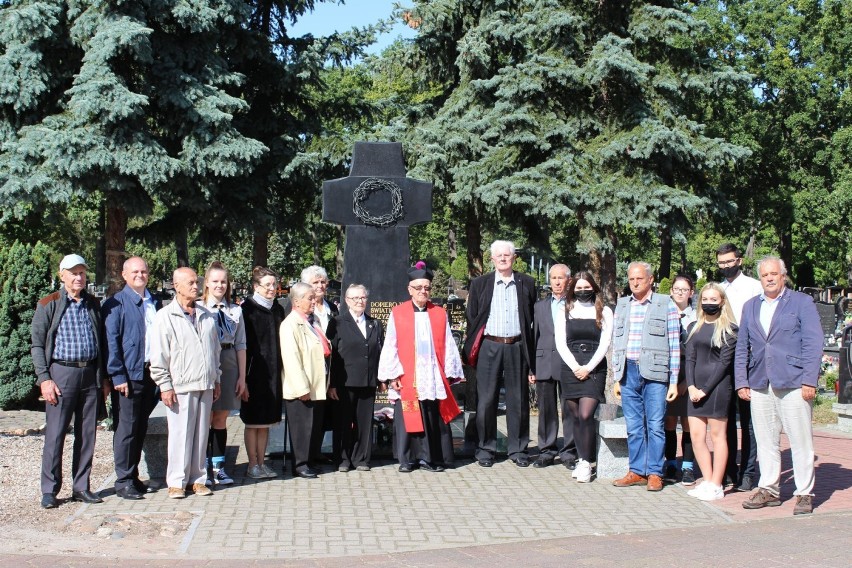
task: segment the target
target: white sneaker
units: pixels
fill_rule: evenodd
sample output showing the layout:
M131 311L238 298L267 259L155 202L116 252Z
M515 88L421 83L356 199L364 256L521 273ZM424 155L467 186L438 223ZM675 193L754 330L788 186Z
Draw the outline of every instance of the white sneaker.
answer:
M591 465L587 460L579 459L577 463L576 467L574 471L574 476L579 483L587 483L591 481L592 474L592 470Z
M213 479L216 485L230 485L234 483L234 480L228 475L223 467L221 468L213 468Z
M247 472L248 477L255 479L259 479L266 478L266 474L260 465L254 465L249 468Z
M705 485L709 485L707 481L703 481L697 485L693 488L687 491L687 496L698 498L698 496L702 494L705 490Z
M718 500L724 498L724 491L722 487L714 485L710 483L706 483L704 491L699 495L695 496L699 499L703 501L711 501Z
M264 472L266 477L269 478L273 478L277 477L277 475L276 471L264 464L259 465Z
M571 474L572 479L577 479L578 475L578 471L580 459L575 463L575 467Z

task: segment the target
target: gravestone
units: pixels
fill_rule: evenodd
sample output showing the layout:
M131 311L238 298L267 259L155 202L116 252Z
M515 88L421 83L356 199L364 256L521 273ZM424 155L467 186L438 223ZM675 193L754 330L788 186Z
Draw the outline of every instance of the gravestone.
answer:
M369 314L386 322L392 307L398 303L409 299L407 270L411 266L408 229L412 225L430 222L432 215L432 183L407 178L401 143L377 142L357 142L354 146L349 177L323 182L323 221L347 226L344 253L344 269L341 292L345 291L350 284L357 283L365 285L370 291Z

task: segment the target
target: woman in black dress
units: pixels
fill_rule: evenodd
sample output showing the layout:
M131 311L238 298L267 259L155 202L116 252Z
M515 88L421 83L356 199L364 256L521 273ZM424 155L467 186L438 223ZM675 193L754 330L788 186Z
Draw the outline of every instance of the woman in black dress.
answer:
M700 485L689 491L689 495L705 501L724 498L723 483L728 453L726 434L728 410L732 394L733 359L737 340L737 327L734 323L734 316L723 289L719 284L711 282L705 285L700 292L696 323L692 325L685 347L686 377L690 402L687 408L694 453L704 479ZM712 458L705 440L709 429L714 449Z
M245 425L244 438L249 462L248 477L256 478L276 477L276 472L264 464L270 426L280 422L282 414L281 358L279 336L279 328L285 317L284 310L276 300L278 276L266 267L255 267L252 273L254 294L245 300L241 306L245 322L246 336L246 389L240 411L240 416Z
M575 441L579 458L572 476L579 482L589 482L592 478L591 463L596 460L597 425L594 416L599 403L605 401L604 393L607 371L606 354L610 346L613 326L613 314L609 307L604 306L600 289L590 273L583 271L576 274L567 289L566 326L555 326L557 349L568 368L563 367L560 384L564 404L571 416Z

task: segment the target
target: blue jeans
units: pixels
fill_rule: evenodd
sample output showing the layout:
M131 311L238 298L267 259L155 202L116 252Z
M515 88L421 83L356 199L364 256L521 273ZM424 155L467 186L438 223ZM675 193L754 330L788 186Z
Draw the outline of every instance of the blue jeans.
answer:
M664 382L650 381L641 377L638 362L627 360L624 378L620 380L623 411L626 423L629 461L629 470L644 477L653 474L663 476L665 436L664 422L668 384Z

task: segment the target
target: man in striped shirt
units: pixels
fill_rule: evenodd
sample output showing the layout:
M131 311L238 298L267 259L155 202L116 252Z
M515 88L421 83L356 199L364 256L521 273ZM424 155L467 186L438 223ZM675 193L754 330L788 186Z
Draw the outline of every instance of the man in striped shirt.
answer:
M628 280L632 295L619 299L615 313L613 345L614 394L621 398L628 436L629 473L612 484L619 487L645 485L649 491L661 491L665 448L664 421L666 405L677 397L677 382L680 363L680 320L677 308L669 296L652 292L653 273L649 263L633 262L628 266Z

